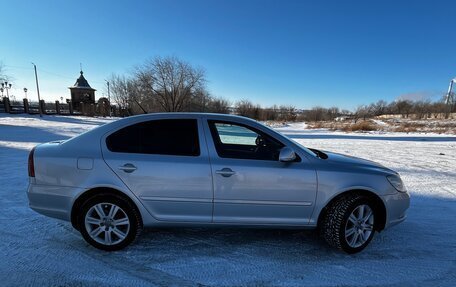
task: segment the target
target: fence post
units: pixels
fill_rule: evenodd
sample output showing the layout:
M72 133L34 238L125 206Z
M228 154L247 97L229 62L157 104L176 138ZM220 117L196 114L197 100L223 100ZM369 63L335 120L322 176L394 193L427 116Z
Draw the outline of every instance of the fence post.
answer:
M95 106L94 104L90 104L89 107L89 113L88 115L92 117L95 116Z
M72 101L69 101L68 104L69 111L70 115L73 115L73 105Z
M29 106L28 99L25 98L23 99L24 113L28 114L29 112Z
M40 100L39 103L39 109L41 109L42 114L46 114L45 103L45 101L44 100Z
M4 97L3 100L5 111L6 113L10 113L11 112L11 108L9 99L6 97Z
M56 114L60 115L61 114L60 109L60 104L58 100L56 101L55 102Z

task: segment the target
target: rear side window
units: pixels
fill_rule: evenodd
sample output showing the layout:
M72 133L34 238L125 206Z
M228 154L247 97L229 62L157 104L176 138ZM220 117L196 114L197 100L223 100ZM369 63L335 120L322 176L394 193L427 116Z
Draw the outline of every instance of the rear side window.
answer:
M170 119L168 120L156 120L139 123L121 129L108 136L106 142L108 149L113 152L131 153L152 154L191 156L199 156L200 152L197 123L197 119Z

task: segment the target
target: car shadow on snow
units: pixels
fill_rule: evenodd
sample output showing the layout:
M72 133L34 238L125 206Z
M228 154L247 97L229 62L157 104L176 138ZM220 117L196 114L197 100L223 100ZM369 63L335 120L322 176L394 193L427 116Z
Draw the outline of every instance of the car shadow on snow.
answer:
M192 257L199 256L212 256L229 258L232 257L236 261L236 257L241 256L265 257L275 260L295 260L295 258L307 258L316 256L322 259L326 256L345 256L345 254L334 249L327 245L318 235L317 231L305 230L273 229L220 228L162 228L158 229L146 229L136 243L127 249L131 252L136 252L147 253L149 257L161 257L164 255L171 258L175 256L188 256Z
M67 139L71 137L54 132L50 131L49 128L45 128L22 126L0 126L0 141L21 142L38 142L42 143L51 141Z
M330 247L319 237L317 232L313 230L275 229L229 228L153 228L144 230L137 242L128 248L129 254L138 252L148 257L166 257L207 255L229 257L236 255L273 257L277 259L310 258L317 257L324 260L326 256L332 257L368 257L372 255L394 258L399 254L403 257L418 256L422 254L431 255L433 248L426 244L431 240L437 245L444 245L454 241L456 231L451 228L452 224L450 218L440 219L438 228L436 231L435 212L436 208L445 213L450 214L455 212L455 200L443 200L439 198L424 196L412 196L412 205L408 213L408 219L403 223L376 234L370 245L361 253L354 255L347 255Z

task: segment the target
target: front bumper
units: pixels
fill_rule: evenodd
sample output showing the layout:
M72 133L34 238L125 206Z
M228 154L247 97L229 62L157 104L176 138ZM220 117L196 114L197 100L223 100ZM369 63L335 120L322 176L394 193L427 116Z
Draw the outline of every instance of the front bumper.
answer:
M47 216L64 220L69 221L71 220L71 210L74 198L83 191L81 188L69 187L42 185L38 185L31 183L28 188L27 193L30 208L39 213Z
M382 196L385 204L386 210L386 220L385 229L393 226L403 221L407 218L406 212L410 205L410 196L406 191L405 193L401 192L398 192L394 194L386 195Z

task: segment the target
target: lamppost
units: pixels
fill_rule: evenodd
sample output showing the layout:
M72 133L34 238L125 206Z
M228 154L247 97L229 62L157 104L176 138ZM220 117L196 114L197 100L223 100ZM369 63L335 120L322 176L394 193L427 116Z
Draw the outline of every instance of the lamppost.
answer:
M1 83L2 91L2 98L3 96L3 90L6 90L6 93L9 100L9 94L8 90L11 89L12 85L12 84L7 82L6 80L4 83Z
M109 110L109 116L112 117L111 101L110 94L110 85L109 81L105 80L107 84L108 94Z
M38 105L39 109L40 117L42 117L43 111L42 109L40 96L38 80L37 71L36 65L33 63L31 64L35 67L34 68L36 83L38 99Z
M28 89L26 88L23 89L25 94L25 98L27 101L27 93Z

